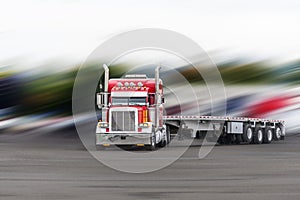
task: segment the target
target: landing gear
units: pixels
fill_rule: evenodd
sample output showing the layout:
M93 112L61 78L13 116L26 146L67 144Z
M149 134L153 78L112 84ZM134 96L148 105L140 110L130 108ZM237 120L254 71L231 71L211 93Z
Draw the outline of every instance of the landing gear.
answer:
M243 135L240 134L236 135L236 142L235 140L236 144L239 144L243 142L242 136Z

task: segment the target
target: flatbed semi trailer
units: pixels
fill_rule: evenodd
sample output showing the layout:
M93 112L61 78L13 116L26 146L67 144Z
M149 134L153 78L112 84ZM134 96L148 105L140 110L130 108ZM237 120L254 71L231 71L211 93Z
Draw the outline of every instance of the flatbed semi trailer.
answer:
M285 136L285 128L283 120L272 120L256 118L241 117L219 116L182 116L179 115L175 116L164 116L165 123L167 124L167 128L171 133L175 128L175 132L179 133L183 132L186 136L188 132L191 138L199 138L207 136L208 137L217 137L217 142L221 144L230 144L234 143L238 144L242 143L247 144L251 143L258 144L267 143L271 143L272 141L283 140ZM208 131L211 134L207 134Z
M182 136L182 138L199 138L204 137L205 139L217 142L221 144L241 143L248 144L252 143L256 144L269 143L278 140L283 140L285 136L285 122L282 120L273 120L243 117L217 116L184 116L180 115L168 116L164 116L164 99L163 82L159 77L160 66L155 69L155 78L149 78L145 75L136 74L134 75L128 75L119 79L109 79L109 69L104 63L104 88L102 92L96 94L97 105L101 112L102 117L97 124L95 142L97 147L106 147L112 145L128 145L145 146L152 150L159 146L162 147L170 143L172 136L177 135Z

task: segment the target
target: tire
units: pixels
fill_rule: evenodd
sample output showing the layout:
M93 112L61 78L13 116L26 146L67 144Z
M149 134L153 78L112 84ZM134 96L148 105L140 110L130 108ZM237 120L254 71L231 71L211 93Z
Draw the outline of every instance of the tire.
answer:
M273 131L271 127L266 127L265 131L264 132L263 139L263 143L268 144L270 144L272 142L273 138Z
M279 126L275 126L275 129L273 133L273 138L276 142L277 141L281 139L281 135L282 131L280 127Z
M243 133L242 136L243 142L247 143L248 144L252 142L253 140L253 131L250 125L251 124L246 124L244 127Z
M146 147L148 149L146 150L154 151L156 148L156 136L154 127L153 126L152 131L153 135L152 133L153 136L151 136L151 144Z
M243 142L242 135L240 134L236 134L236 142L235 140L236 144L239 144Z
M157 146L160 147L165 147L166 146L168 142L167 143L168 140L167 127L166 130L164 128L161 130L162 132L165 131L165 136L158 144Z
M170 128L168 125L166 128L166 140L167 138L166 143L169 144L171 140L171 135L170 131L171 133Z
M156 149L156 136L154 133L154 136L153 136L151 141L150 150L153 151Z
M263 136L264 134L263 129L259 126L258 125L255 129L253 137L253 143L256 144L262 144L263 140Z
M154 143L153 140L154 137L152 137L152 139L150 140L152 140L150 145L148 145L147 144L146 149L150 151L155 151L156 147L155 141Z
M159 147L165 147L167 144L166 140L162 140L159 144Z

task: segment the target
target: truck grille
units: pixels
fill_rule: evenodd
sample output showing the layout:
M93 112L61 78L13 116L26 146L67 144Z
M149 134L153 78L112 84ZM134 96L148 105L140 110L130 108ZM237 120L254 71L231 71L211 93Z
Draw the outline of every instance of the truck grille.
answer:
M135 112L133 111L113 111L111 112L112 126L112 131L135 131Z

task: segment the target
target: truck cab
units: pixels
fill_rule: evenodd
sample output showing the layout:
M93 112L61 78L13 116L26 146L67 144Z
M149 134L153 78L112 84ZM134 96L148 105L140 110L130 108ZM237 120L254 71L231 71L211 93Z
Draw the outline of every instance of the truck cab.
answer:
M157 76L154 78L149 78L145 75L126 75L125 77L118 79L109 79L108 74L108 68L105 68L104 92L97 94L97 104L102 112L102 119L98 122L96 130L96 145L108 146L113 145L126 145L147 146L154 149L158 144L162 146L166 144L165 127L163 123L163 84L161 79Z

